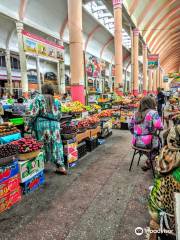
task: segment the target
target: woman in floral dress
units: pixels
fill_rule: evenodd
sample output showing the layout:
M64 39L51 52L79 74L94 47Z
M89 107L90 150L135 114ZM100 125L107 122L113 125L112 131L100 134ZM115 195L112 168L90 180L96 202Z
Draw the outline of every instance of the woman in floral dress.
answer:
M140 105L138 110L132 118L129 127L130 130L133 135L132 140L132 144L137 147L142 148L149 148L153 147L154 150L158 149L160 145L159 137L157 136L153 136L153 135L157 130L161 130L163 127L160 116L159 116L157 111L156 110L156 106L155 99L149 96L145 96L147 97L142 98L140 102ZM149 161L146 161L146 165L141 169L145 170L148 170L150 167Z
M56 173L67 174L66 170L64 166L63 147L60 134L60 127L61 109L61 105L59 101L53 97L54 95L54 91L52 86L48 84L44 84L42 87L42 94L37 95L30 107L30 113L31 117L28 125L32 129L36 136L37 140L42 141L44 144L45 161L50 161L56 164Z

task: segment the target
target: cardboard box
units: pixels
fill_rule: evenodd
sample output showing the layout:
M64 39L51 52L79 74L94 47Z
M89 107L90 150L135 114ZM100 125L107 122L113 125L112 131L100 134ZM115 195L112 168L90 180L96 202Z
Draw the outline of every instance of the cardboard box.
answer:
M17 175L16 175L13 177L7 180L6 180L0 184L0 199L10 194L10 193L14 191L19 187L20 187L20 178L18 173Z
M11 178L19 173L18 161L15 161L5 166L1 166L0 169L0 184L6 180L10 179Z
M77 142L75 142L70 144L64 145L64 154L67 155L71 154L72 152L77 151Z
M11 192L7 195L4 197L0 198L0 213L8 209L13 206L13 205L21 200L21 190L19 185L15 190Z
M23 183L28 180L32 178L35 175L41 171L44 170L44 155L41 151L38 156L34 159L26 161L19 161L19 165L20 177L21 183Z
M35 190L46 181L45 180L44 172L42 171L38 173L34 176L30 178L30 179L23 183L21 183L22 189L23 194L27 194L34 191Z
M93 129L90 130L90 137L93 138L97 138L98 133L102 132L101 131L101 127L99 125L97 128Z

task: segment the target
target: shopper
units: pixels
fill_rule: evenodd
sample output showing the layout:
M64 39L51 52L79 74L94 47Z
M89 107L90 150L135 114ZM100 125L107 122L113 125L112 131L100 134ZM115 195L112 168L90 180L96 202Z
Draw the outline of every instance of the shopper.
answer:
M160 117L162 117L163 107L163 106L165 103L165 96L163 92L162 92L160 88L158 88L157 101L158 113Z
M54 98L54 91L53 86L45 83L42 87L42 94L37 95L32 103L30 107L30 111L32 116L29 122L29 125L35 133L36 137L39 141L43 141L44 144L45 160L54 162L56 165L56 172L62 174L66 175L67 172L64 166L63 149L60 133L61 106L60 102Z
M12 107L12 111L13 115L22 116L25 114L26 108L24 104L24 102L23 98L18 98L17 103L14 103Z
M167 230L172 230L175 235L175 228L174 205L175 207L174 198L174 192L180 192L180 123L172 127L167 137L167 145L163 147L162 151L156 160L156 167L157 174L155 179L153 188L150 195L149 202L149 210L151 217L150 227L153 229L163 228ZM169 239L168 237L163 239Z
M163 127L161 120L156 110L156 104L155 99L149 96L145 96L145 97L141 99L138 111L135 114L132 118L129 125L129 128L132 134L133 134L132 143L134 146L145 149L149 148L153 148L155 155L158 150L159 150L160 144L160 140L158 136L154 136L157 130L161 130ZM141 168L145 171L149 169L150 169L150 164L149 160L147 160L145 165Z

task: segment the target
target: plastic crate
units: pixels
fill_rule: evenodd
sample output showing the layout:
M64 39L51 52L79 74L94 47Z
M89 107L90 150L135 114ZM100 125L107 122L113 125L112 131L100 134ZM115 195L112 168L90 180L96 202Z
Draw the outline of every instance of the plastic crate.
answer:
M78 146L77 148L78 152L78 159L79 159L86 155L87 153L86 144L85 140L84 142L81 142Z
M24 119L22 118L13 118L9 120L11 123L14 123L12 124L17 126L18 125L23 125L24 123Z
M98 143L98 139L96 138L92 138L88 140L86 140L86 148L88 152L90 152L94 150L96 147L97 149Z

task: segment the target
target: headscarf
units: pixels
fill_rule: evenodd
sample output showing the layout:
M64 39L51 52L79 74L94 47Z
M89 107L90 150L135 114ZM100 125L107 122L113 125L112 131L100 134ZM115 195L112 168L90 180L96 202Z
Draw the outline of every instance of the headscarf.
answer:
M154 98L149 96L146 96L142 98L140 102L139 108L135 115L135 122L138 124L144 121L144 119L146 115L150 110L154 110L156 107L156 103Z

